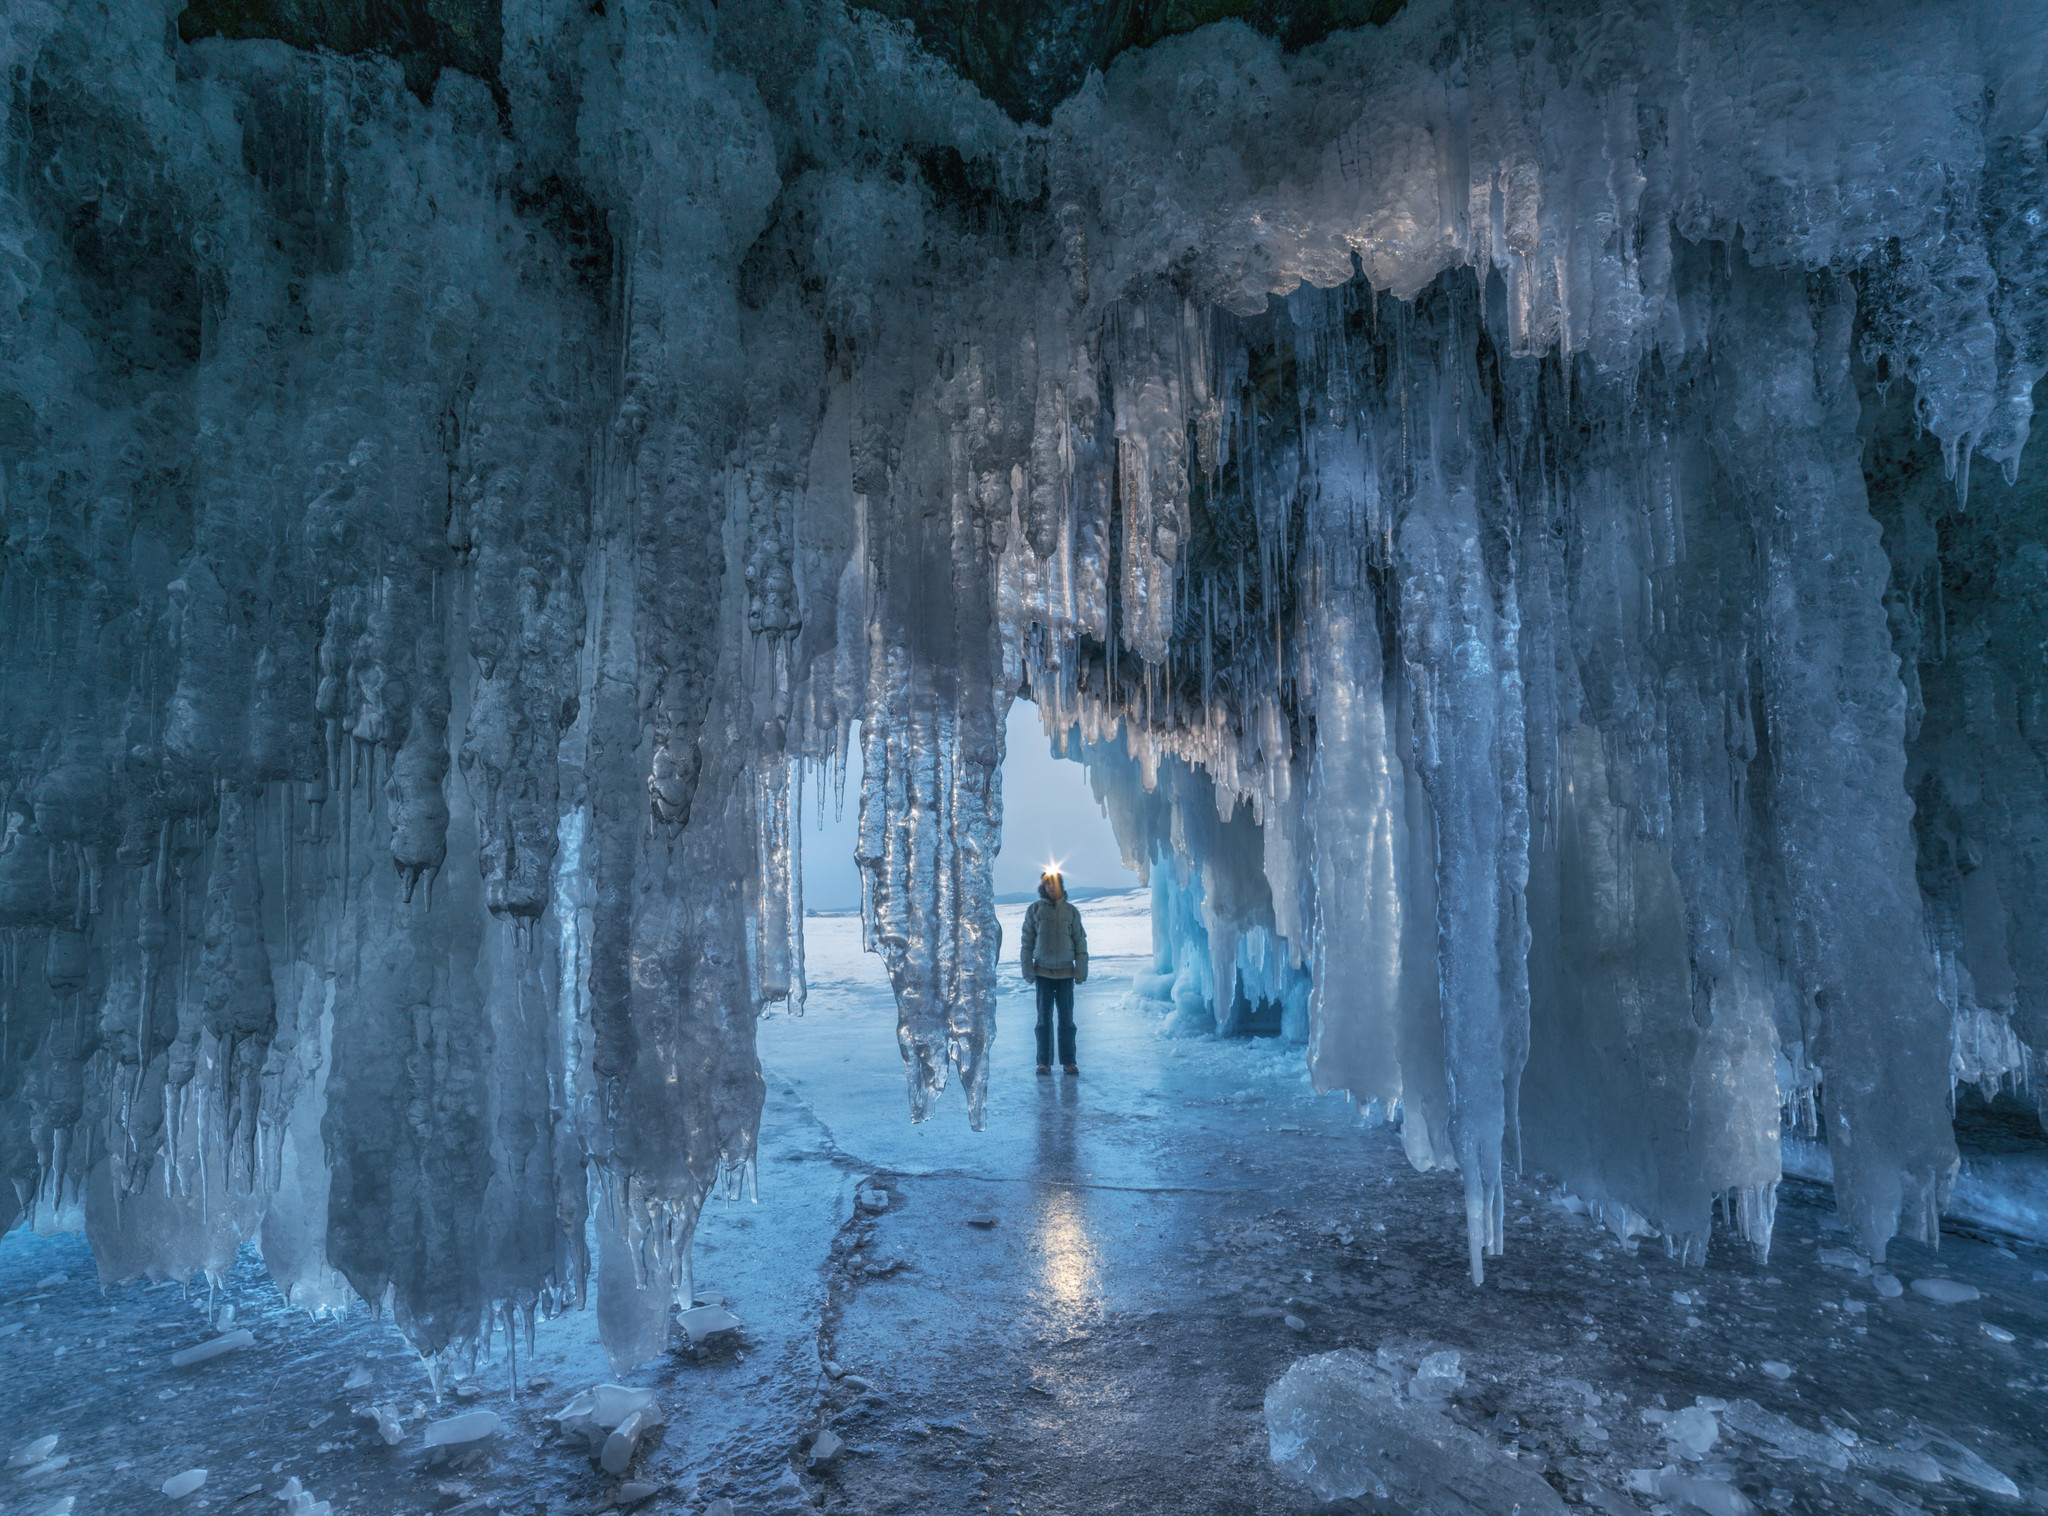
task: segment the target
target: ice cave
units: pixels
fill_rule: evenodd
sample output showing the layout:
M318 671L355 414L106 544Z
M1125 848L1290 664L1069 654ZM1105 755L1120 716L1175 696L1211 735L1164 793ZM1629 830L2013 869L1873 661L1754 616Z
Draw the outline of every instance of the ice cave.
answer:
M1953 0L0 0L0 1514L1290 1516L1735 1516L2048 1510L2048 441L2048 5ZM1060 979L1080 1051L1033 1051ZM1071 897L1033 906L1039 871L1064 859Z

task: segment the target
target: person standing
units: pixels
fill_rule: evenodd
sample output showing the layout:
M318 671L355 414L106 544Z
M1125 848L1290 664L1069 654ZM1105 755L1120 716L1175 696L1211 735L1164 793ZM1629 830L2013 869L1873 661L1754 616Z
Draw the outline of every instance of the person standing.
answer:
M1021 967L1026 982L1037 987L1037 1075L1049 1077L1054 1047L1054 1018L1057 1013L1057 1049L1065 1074L1077 1076L1075 1024L1073 1018L1074 986L1087 978L1088 954L1086 936L1078 910L1066 896L1063 877L1056 869L1043 873L1038 888L1039 899L1027 907L1021 935Z

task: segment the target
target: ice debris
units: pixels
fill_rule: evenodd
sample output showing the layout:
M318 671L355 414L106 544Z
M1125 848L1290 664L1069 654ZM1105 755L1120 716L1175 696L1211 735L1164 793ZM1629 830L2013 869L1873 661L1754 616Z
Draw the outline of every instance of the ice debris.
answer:
M577 1393L553 1418L563 1432L587 1434L591 1430L611 1430L636 1412L656 1408L657 1400L653 1390L610 1383L600 1383Z
M600 1458L601 1465L607 1474L621 1475L629 1468L638 1451L641 1438L662 1420L659 1412L654 1406L646 1406L634 1410L620 1421L604 1442Z
M389 1403L380 1403L366 1408L363 1414L375 1422L378 1435L387 1446L396 1446L404 1440L405 1434L403 1420L398 1414L395 1406Z
M740 1320L720 1305L700 1305L679 1313L677 1320L693 1347L716 1336L738 1330L741 1326Z
M216 1337L206 1342L173 1354L170 1361L173 1367L184 1367L198 1365L251 1346L255 1340L253 1333L246 1329L239 1329Z
M1723 1426L1764 1443L1769 1451L1789 1459L1807 1459L1839 1472L1849 1466L1849 1455L1834 1439L1802 1427L1788 1418L1745 1398L1729 1401L1722 1413Z
M1888 1299L1899 1299L1904 1294L1904 1287L1896 1277L1888 1273L1875 1273L1872 1278L1873 1286L1881 1297Z
M622 1506L630 1506L650 1498L662 1490L662 1485L644 1481L628 1481L619 1487L616 1497L617 1503Z
M890 1204L890 1196L886 1189L876 1186L863 1186L857 1191L856 1199L859 1209L877 1213L886 1211Z
M1702 1516L1754 1516L1755 1506L1737 1488L1723 1480L1682 1473L1675 1466L1659 1470L1637 1470L1632 1472L1628 1485L1634 1492L1669 1501L1682 1511L1698 1513Z
M1416 1401L1440 1405L1467 1383L1467 1376L1461 1365L1461 1354L1455 1350L1437 1350L1424 1355L1408 1385L1409 1393Z
M485 1410L460 1414L429 1425L425 1432L425 1445L429 1448L457 1447L479 1442L495 1435L500 1428L500 1417L494 1412Z
M2021 1493L2014 1481L1979 1455L1956 1440L1936 1434L1922 1434L1925 1448L1938 1459L1945 1474L1958 1482L1993 1495L2015 1498Z
M1974 1301L1981 1298L1981 1293L1975 1286L1942 1277L1928 1277L1913 1280L1911 1288L1914 1293L1938 1304L1950 1305Z
M830 1429L826 1428L818 1433L812 1444L808 1457L809 1466L816 1467L829 1464L837 1458L844 1448L843 1440Z
M26 1468L41 1462L52 1454L59 1442L59 1434L45 1434L26 1444L7 1459L6 1467L10 1469Z
M194 1468L169 1477L162 1484L162 1492L168 1499L177 1500L195 1493L207 1483L208 1471L203 1468Z
M1641 1414L1644 1421L1659 1426L1661 1433L1680 1457L1687 1460L1698 1460L1715 1446L1720 1437L1720 1426L1714 1411L1698 1403L1674 1413L1653 1407L1643 1409Z
M564 1435L583 1435L607 1473L622 1474L629 1468L645 1436L665 1419L652 1390L605 1383L579 1393L553 1418Z
M1759 1366L1762 1372L1769 1377L1782 1381L1791 1379L1795 1372L1791 1365L1779 1360L1763 1360Z
M1266 1392L1265 1411L1272 1461L1304 1480L1324 1500L1371 1498L1433 1510L1441 1516L1489 1516L1517 1508L1526 1516L1565 1512L1563 1502L1545 1482L1512 1463L1494 1444L1457 1424L1433 1405L1405 1395L1401 1382L1357 1349L1344 1349L1299 1360Z
M331 1502L317 1500L309 1491L305 1490L297 1476L292 1476L276 1493L276 1497L282 1504L282 1516L332 1516Z

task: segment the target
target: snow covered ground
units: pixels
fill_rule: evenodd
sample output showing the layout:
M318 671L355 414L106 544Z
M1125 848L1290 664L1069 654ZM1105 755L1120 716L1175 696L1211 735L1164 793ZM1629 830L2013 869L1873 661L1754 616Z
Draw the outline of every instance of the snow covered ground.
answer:
M711 1202L698 1237L696 1284L741 1319L741 1333L642 1367L666 1417L625 1479L609 1475L547 1419L579 1389L608 1377L588 1312L543 1325L499 1358L439 1398L395 1330L366 1316L319 1322L285 1308L252 1256L216 1296L175 1286L98 1288L81 1241L17 1231L0 1242L0 1418L9 1455L54 1434L45 1455L0 1473L0 1512L271 1511L290 1477L348 1516L491 1511L556 1516L609 1509L655 1485L637 1510L726 1516L725 1510L891 1513L1291 1513L1333 1509L1269 1456L1266 1395L1298 1362L1355 1347L1397 1391L1431 1353L1454 1352L1465 1381L1437 1402L1411 1394L1400 1414L1552 1490L1564 1508L1617 1512L1871 1512L2048 1509L2048 1254L1952 1235L1933 1251L1895 1242L1888 1277L1860 1268L1817 1185L1787 1184L1769 1265L1719 1233L1704 1269L1685 1269L1648 1243L1635 1252L1532 1182L1510 1186L1507 1255L1478 1290L1463 1281L1464 1232L1445 1176L1415 1174L1392 1133L1361 1128L1341 1101L1311 1092L1298 1047L1169 1037L1126 994L1150 947L1142 894L1086 904L1095 963L1079 998L1082 1078L1032 1076L1029 995L1006 966L986 1132L972 1133L951 1094L927 1124L905 1120L891 999L851 915L810 919L811 1007L760 1027L768 1082L758 1204ZM1441 1512L1497 1509L1460 1493L1457 1460L1425 1455L1406 1472ZM480 1409L503 1418L494 1437L436 1460L423 1428ZM250 1346L182 1369L171 1358L227 1329L250 1329ZM206 1484L172 1505L163 1482L202 1467ZM387 1447L372 1410L381 1404L403 1428ZM1344 1411L1386 1441L1371 1405Z

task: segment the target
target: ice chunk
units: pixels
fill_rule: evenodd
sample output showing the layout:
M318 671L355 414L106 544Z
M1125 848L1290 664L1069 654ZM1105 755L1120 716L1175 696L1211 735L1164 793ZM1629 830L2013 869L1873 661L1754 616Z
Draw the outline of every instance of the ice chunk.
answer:
M404 1440L405 1433L402 1419L398 1415L394 1406L387 1403L371 1406L367 1414L375 1421L379 1437L388 1446L396 1446Z
M1859 1275L1868 1275L1871 1271L1867 1258L1849 1249L1837 1248L1821 1248L1818 1254L1818 1261L1825 1266L1847 1270Z
M1673 1503L1681 1510L1700 1513L1704 1516L1752 1516L1756 1508L1736 1487L1722 1480L1672 1472L1657 1475L1653 1488L1647 1491Z
M1928 1485L1940 1485L1946 1477L1939 1462L1924 1450L1924 1439L1913 1438L1914 1446L1888 1446L1864 1442L1857 1447L1854 1455L1857 1462L1872 1469L1911 1478Z
M184 1367L205 1363L222 1356L252 1346L255 1340L252 1331L240 1329L216 1337L206 1342L173 1354L171 1360L172 1367Z
M1672 1415L1663 1425L1663 1434L1683 1459L1699 1460L1719 1441L1720 1430L1718 1420L1712 1411L1696 1405L1687 1407Z
M864 1186L857 1191L857 1205L861 1210L879 1213L888 1209L891 1200L888 1193L884 1188Z
M2001 1344L2012 1344L2015 1340L2015 1336L2012 1332L1988 1322L1980 1323L1980 1330L1994 1341Z
M606 1473L615 1475L624 1474L637 1454L640 1438L661 1419L654 1406L650 1404L635 1408L619 1422L604 1443L601 1454L601 1464Z
M203 1468L195 1468L173 1475L162 1483L162 1493L169 1499L176 1500L184 1498L196 1492L206 1484L209 1472Z
M831 1463L843 1451L844 1443L831 1429L827 1428L819 1432L813 1442L808 1459L809 1465L815 1467Z
M46 1434L24 1445L7 1460L6 1467L10 1469L26 1468L42 1461L50 1456L59 1443L59 1434Z
M1400 1383L1357 1349L1346 1349L1299 1360L1268 1390L1265 1406L1272 1461L1304 1480L1324 1500L1372 1498L1431 1509L1443 1516L1481 1516L1518 1508L1527 1516L1564 1512L1564 1504L1549 1486L1510 1462L1498 1449L1436 1410L1403 1396Z
M373 1376L367 1364L358 1364L352 1368L343 1385L344 1392L366 1387L372 1383Z
M650 1498L661 1491L664 1487L658 1484L644 1481L627 1481L618 1488L616 1499L621 1506L629 1506Z
M720 1306L696 1306L679 1314L677 1320L693 1346L721 1334L738 1330L741 1324L738 1318Z
M1442 1402L1465 1385L1467 1376L1461 1366L1461 1356L1456 1350L1441 1350L1424 1355L1408 1386L1410 1395L1418 1400Z
M1904 1292L1904 1287L1896 1277L1888 1273L1879 1272L1872 1275L1872 1283L1880 1296L1887 1299L1900 1298Z
M1765 1360L1759 1366L1763 1373L1772 1378L1783 1381L1792 1378L1795 1371L1790 1365L1778 1360Z
M427 1427L425 1433L425 1445L430 1448L461 1446L485 1440L495 1435L500 1428L500 1417L494 1412L486 1410L470 1412L444 1419Z
M1912 1292L1938 1304L1949 1305L1974 1301L1981 1298L1981 1293L1976 1287L1962 1282L1940 1277L1914 1279L1911 1286Z
M276 1493L276 1499L283 1503L282 1516L332 1516L331 1502L316 1500L312 1494L304 1489L299 1479L293 1475Z
M603 1382L578 1393L553 1418L567 1430L589 1426L608 1430L616 1427L635 1412L654 1409L658 1403L652 1390Z
M2016 1499L2021 1491L2009 1477L1968 1448L1953 1439L1930 1434L1926 1439L1926 1447L1940 1462L1946 1474L1957 1481L1990 1494Z
M64 1285L68 1280L68 1274L62 1271L58 1271L47 1275L37 1281L34 1287L38 1291L51 1289Z
M1830 1437L1806 1429L1784 1416L1766 1409L1749 1399L1737 1399L1730 1402L1721 1415L1726 1427L1761 1441L1780 1456L1808 1460L1839 1471L1848 1468L1848 1453Z

